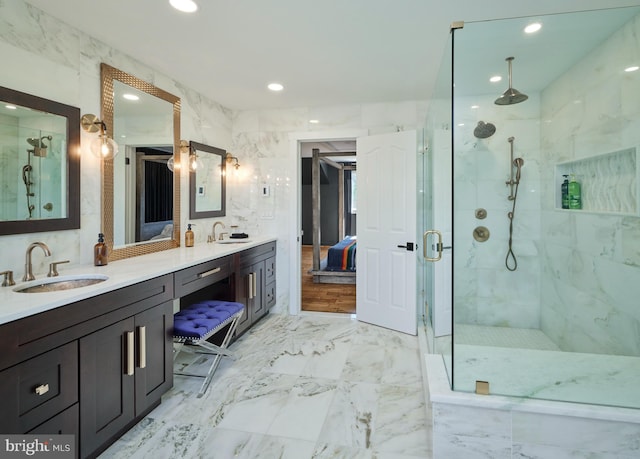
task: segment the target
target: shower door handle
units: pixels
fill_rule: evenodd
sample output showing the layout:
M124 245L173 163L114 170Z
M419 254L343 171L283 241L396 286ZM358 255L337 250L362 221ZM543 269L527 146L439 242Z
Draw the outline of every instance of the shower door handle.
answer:
M442 238L442 233L437 230L428 230L423 233L423 257L426 261L435 262L441 260L442 256L443 247ZM437 241L436 248L438 253L437 257L429 257L427 254L427 249L428 243L427 241L430 234L434 234L437 235Z

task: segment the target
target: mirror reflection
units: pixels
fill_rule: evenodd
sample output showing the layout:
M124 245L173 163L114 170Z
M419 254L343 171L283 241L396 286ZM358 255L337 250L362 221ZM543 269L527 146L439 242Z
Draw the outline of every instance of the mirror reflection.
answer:
M197 166L190 169L190 219L225 216L225 198L226 194L225 167L225 150L196 142L190 141L190 154L195 161L189 161Z
M11 234L74 228L79 228L79 197L77 192L79 180L79 158L77 151L79 140L79 109L6 88L0 87L0 187L2 191L0 198L0 234ZM69 155L71 148L77 154Z
M118 246L145 241L163 239L171 239L173 232L173 173L167 168L167 162L173 155L172 105L167 101L151 95L118 81L114 81L114 136L124 154L120 154L114 158L114 246Z
M103 165L103 229L107 244L111 246L110 259L118 259L173 248L179 246L179 191L180 183L179 168L172 172L167 166L168 160L174 157L178 160L180 102L179 98L133 76L102 63L102 119L118 144L120 153L112 160L105 161Z

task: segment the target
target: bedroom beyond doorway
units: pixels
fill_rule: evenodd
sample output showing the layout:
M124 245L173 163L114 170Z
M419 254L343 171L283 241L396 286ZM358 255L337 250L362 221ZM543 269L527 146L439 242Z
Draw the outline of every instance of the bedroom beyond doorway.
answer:
M326 312L352 314L356 314L356 284L339 284L313 283L313 276L310 272L313 261L313 245L302 245L301 256L301 308L303 311ZM326 258L329 246L321 246L321 258Z

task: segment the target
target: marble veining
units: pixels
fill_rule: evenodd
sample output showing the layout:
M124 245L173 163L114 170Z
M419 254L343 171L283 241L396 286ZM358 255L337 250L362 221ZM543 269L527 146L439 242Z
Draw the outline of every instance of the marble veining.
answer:
M175 376L173 388L166 394L158 407L102 454L101 458L133 457L138 458L156 457L287 458L295 459L314 458L414 459L431 457L431 425L421 384L417 338L383 329L348 318L316 315L293 316L270 314L229 347L236 354L237 360L223 359L206 394L201 398L196 397L200 382L198 378ZM202 355L194 357L183 353L178 358L177 366L197 371L205 368ZM391 352L387 352L388 343L378 339L382 334L395 343ZM397 370L406 381L389 376Z

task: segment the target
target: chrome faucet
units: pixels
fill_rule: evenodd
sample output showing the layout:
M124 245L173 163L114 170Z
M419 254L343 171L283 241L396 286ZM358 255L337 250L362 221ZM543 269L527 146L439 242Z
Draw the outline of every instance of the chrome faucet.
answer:
M218 240L222 240L222 232L219 237L220 238L216 238L216 227L221 224L222 228L226 228L223 222L218 221L213 224L212 235L213 241Z
M46 256L51 256L51 251L45 243L41 242L34 242L29 245L26 251L25 268L25 274L22 279L22 281L30 281L35 279L32 270L32 265L31 256L32 252L35 247L40 247L44 252Z

